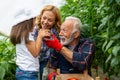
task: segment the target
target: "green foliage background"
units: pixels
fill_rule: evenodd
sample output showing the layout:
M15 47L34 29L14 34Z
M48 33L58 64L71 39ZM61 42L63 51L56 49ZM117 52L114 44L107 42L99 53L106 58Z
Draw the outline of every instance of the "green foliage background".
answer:
M82 23L83 23L83 27L82 34L84 37L89 37L93 38L95 45L95 56L94 61L92 66L94 67L99 66L102 68L103 68L104 73L107 73L109 77L112 75L116 75L117 77L120 73L120 53L120 18L120 0L66 0L66 1L65 5L62 6L60 10L61 10L61 12L63 20L64 22L65 17L70 16L75 16L81 19Z
M15 47L9 42L9 38L8 37L4 37L0 35L0 80L15 80L15 71L16 67L14 58L15 56Z

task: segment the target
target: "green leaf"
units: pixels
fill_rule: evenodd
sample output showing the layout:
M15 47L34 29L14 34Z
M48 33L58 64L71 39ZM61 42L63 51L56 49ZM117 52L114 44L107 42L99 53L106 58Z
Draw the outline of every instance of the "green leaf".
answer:
M107 39L103 44L102 49L102 51L105 51L105 47L107 43Z
M111 54L112 53L113 47L112 47L108 49L108 53Z
M101 20L102 24L100 24L99 28L98 26L98 31L102 30L103 27L103 25L104 27L107 22L109 18L107 15L106 17L105 17Z
M3 79L5 75L5 69L4 68L0 66L0 80L4 80Z
M113 1L114 0L108 0L108 4L110 5Z
M117 33L116 35L111 38L112 39L119 39L120 37L120 33Z
M8 62L6 61L2 61L1 64L1 65L7 72L8 68Z
M105 32L104 31L101 35L101 37L106 38L107 37L107 33Z
M114 41L112 40L110 40L106 47L105 52L110 48Z
M118 17L116 21L116 27L120 26L120 17ZM120 1L120 0L119 0L119 1Z
M111 61L111 67L113 67L117 65L119 60L117 57L114 57Z
M118 5L120 5L120 0L115 0Z
M114 46L112 51L114 56L117 56L118 52L119 50L120 52L120 46Z
M112 57L112 54L110 54L107 59L105 63L108 63Z

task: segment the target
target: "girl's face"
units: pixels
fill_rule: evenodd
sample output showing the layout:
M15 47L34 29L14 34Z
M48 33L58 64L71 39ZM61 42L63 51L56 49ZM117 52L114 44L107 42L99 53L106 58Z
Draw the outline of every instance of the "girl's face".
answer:
M56 20L54 13L51 11L44 11L42 16L41 19L41 24L42 28L47 29L49 29L55 25L55 18Z

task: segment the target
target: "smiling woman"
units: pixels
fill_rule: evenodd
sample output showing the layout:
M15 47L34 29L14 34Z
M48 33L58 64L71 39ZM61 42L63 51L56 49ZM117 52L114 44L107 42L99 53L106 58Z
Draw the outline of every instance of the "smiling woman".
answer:
M9 36L11 28L11 26L12 26L17 23L18 23L22 20L32 17L37 16L44 5L48 4L52 4L58 6L58 7L63 4L64 0L55 0L57 1L51 0L13 0L12 2L9 0L1 0L0 3L0 10L2 10L0 13L0 22L1 20L0 25L0 32L1 34ZM23 3L27 3L28 4L23 4ZM9 15L8 13L9 11Z

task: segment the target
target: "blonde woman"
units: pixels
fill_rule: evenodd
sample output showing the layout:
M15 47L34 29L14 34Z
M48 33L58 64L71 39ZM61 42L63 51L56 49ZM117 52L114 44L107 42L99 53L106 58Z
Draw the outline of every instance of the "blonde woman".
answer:
M60 30L60 26L62 22L61 21L61 16L59 10L56 6L52 5L46 5L42 10L42 12L41 10L39 17L38 15L36 19L36 23L37 27L36 25L37 30L46 30L46 29L50 30L51 34L57 35L55 36L58 37L58 34ZM42 79L43 69L46 65L48 61L50 53L50 48L49 48L43 43L42 42L42 47L41 48L39 60L40 64L40 80L44 80Z

